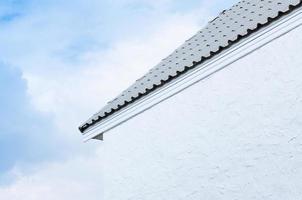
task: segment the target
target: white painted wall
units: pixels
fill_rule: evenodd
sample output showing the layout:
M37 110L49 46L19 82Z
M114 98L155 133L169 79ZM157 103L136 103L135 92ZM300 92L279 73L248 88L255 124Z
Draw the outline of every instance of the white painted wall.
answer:
M284 199L302 199L302 28L300 27L251 54L205 80L200 82L109 132L104 135L105 140L101 143L104 162L104 185L105 199L112 200L130 199L137 200L175 200L180 199L193 200L200 199L207 200L264 199L269 200Z

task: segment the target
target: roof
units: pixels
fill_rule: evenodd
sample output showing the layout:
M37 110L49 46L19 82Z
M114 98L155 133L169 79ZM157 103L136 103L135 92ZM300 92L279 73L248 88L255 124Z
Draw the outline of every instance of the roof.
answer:
M102 109L80 126L79 129L82 133L87 129L99 123L113 114L122 110L126 107L142 97L151 93L176 78L215 56L231 46L235 43L257 31L290 12L301 6L302 0L242 0L229 9L222 12L213 20L177 49L153 68L145 75L124 91L117 97L111 101Z

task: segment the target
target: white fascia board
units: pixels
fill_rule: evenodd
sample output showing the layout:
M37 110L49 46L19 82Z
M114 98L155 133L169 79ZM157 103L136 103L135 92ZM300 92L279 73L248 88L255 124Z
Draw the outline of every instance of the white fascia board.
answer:
M298 27L302 24L302 8L300 8L274 22L268 26L261 29L257 32L239 42L228 49L217 55L208 61L203 63L182 75L145 96L105 119L99 123L89 128L83 133L85 142L91 139L103 138L103 133L104 133L126 121L170 97L178 93L197 82L206 78L256 50L281 36Z

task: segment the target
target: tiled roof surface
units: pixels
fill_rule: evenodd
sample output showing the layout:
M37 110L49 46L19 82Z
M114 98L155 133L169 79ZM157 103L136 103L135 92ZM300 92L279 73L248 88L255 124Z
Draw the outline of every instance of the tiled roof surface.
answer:
M247 36L280 17L301 5L302 0L242 0L229 9L224 11L216 18L207 24L207 26L201 30L182 45L166 58L153 68L144 76L138 80L131 86L116 98L108 103L104 108L94 115L79 128L82 133L88 128L114 113L120 110L141 97L151 92L176 77L195 67L206 60L219 53L224 49L230 46L242 38Z

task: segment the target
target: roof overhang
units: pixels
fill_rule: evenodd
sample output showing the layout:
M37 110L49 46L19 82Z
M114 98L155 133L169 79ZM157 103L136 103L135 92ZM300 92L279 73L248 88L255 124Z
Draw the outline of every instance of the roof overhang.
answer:
M114 113L93 126L87 128L83 133L85 141L92 139L96 139L103 140L103 133L104 133L126 121L152 107L170 97L178 93L197 82L203 80L241 58L247 55L263 46L281 36L296 28L302 24L302 9L300 6L299 8L264 27L258 31L247 37L205 62L204 62L193 69L183 74L177 78L158 88L154 91L130 104L118 112Z

